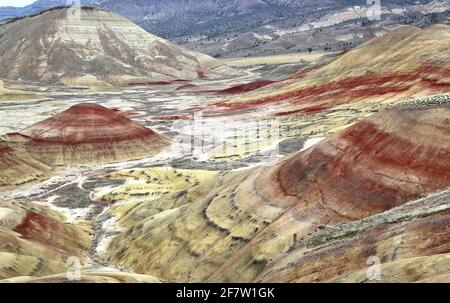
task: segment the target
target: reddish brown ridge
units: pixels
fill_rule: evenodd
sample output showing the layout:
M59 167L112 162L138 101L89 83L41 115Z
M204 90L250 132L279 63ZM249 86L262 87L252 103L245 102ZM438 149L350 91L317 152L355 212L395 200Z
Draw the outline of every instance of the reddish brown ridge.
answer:
M62 165L67 163L88 162L113 162L118 160L137 159L144 156L158 153L164 146L168 145L168 140L162 137L153 131L131 120L123 113L95 104L80 104L72 107L67 110L41 122L35 124L20 133L30 138L25 147L30 154L47 164L54 165Z
M196 90L200 89L197 85L191 84L186 84L182 85L175 90L177 90L181 91L186 90Z
M437 93L442 93L450 90L450 83L446 82L441 82L437 79L442 78L450 77L450 69L438 67L428 65L422 67L411 73L383 75L368 73L362 76L349 78L344 80L328 83L324 85L310 87L276 95L244 102L237 102L233 103L223 102L215 104L216 107L225 108L231 110L240 110L251 109L255 107L286 102L293 104L312 104L305 109L298 110L298 112L314 112L321 108L326 109L357 100L371 97L404 92L409 90L415 85L420 83L423 87L434 91ZM278 115L289 114L293 112L285 112ZM437 74L441 76L439 78L432 76Z
M31 211L29 211L26 215L21 224L20 224L14 228L14 231L18 233L25 239L42 244L46 246L53 247L63 250L65 249L64 245L58 245L60 244L53 241L48 236L49 234L61 232L61 223L55 221L47 217Z
M74 231L63 223L57 221L51 218L29 210L20 224L14 228L14 231L20 234L22 238L34 242L39 243L45 246L55 248L61 251L74 253L74 255L79 254L83 247L77 247L77 241L73 241Z
M263 80L257 80L252 82L243 84L236 85L228 88L222 89L204 89L198 86L193 84L189 84L183 85L177 88L177 90L186 91L194 91L197 93L208 93L222 95L227 95L244 93L252 91L260 88L265 87L278 82L279 81Z
M178 115L171 115L167 116L156 116L152 118L155 120L169 121L178 120L189 120L193 117L188 116Z

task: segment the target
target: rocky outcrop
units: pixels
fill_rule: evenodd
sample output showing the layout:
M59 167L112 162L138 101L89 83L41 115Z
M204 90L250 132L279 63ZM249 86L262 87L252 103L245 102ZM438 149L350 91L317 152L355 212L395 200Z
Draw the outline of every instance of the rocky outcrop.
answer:
M129 119L118 112L96 104L80 104L72 107L67 110L41 122L35 124L24 130L16 136L21 136L27 151L31 156L51 166L69 165L98 164L131 160L154 156L159 153L171 143L168 139L145 127Z

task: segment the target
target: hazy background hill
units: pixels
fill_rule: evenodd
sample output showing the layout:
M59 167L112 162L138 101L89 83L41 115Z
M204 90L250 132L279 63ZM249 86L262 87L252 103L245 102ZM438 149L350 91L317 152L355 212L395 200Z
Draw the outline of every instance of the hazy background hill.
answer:
M317 1L309 0L168 0L83 0L82 5L94 5L109 9L120 14L156 35L216 57L268 55L272 54L322 50L341 51L359 44L375 36L383 34L399 24L410 24L422 27L437 23L449 23L450 0L385 0L381 2L383 10L382 20L372 22L367 19L366 11L369 6L365 0L321 0ZM0 19L6 19L33 13L56 6L67 4L67 0L38 0L33 4L22 8L0 7Z

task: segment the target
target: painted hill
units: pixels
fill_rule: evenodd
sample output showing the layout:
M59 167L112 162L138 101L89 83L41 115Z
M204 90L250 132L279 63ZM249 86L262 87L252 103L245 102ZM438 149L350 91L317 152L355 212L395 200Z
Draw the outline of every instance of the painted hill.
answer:
M49 165L70 165L97 164L130 160L153 156L161 151L170 144L170 141L151 130L129 119L123 115L115 111L96 104L78 104L65 111L43 121L37 123L24 130L19 134L25 142L25 148L31 156Z
M361 101L372 103L393 102L411 97L419 97L448 92L450 88L450 26L442 25L436 25L423 30L413 27L402 27L383 36L370 41L342 55L331 63L308 72L297 75L288 80L217 104L219 109L240 110L250 109L255 110L261 107L276 106L275 114L284 115L295 113L315 113L327 110L342 104L355 103Z
M66 272L70 265L67 261L69 257L79 257L82 261L86 258L91 238L88 232L74 225L64 223L65 219L62 214L52 211L47 208L40 207L30 202L8 201L0 200L0 280L20 276L43 276Z
M358 221L403 205L408 202L444 189L450 186L450 107L447 103L432 102L422 105L398 107L372 116L308 150L295 154L275 165L256 168L248 171L227 173L192 190L151 202L134 205L120 216L119 224L127 229L112 240L107 259L116 264L132 268L135 272L153 275L172 281L192 281L248 282L256 280L276 258L294 251L301 241L337 224ZM330 253L338 264L347 264L347 260L339 254ZM278 281L267 276L269 281Z
M12 146L6 142L0 141L0 189L23 184L34 181L37 181L47 177L51 169L50 167L30 157L27 153L20 148L17 148Z
M407 204L394 210L359 221L343 224L329 228L298 243L288 254L284 254L272 262L255 281L302 282L319 282L323 281L363 283L368 281L367 273L376 273L370 265L380 261L379 277L374 276L372 282L386 282L390 283L407 282L448 282L450 277L450 270L447 265L450 259L448 239L450 231L448 222L450 214L449 204L450 194L449 189Z
M31 16L17 19L0 26L0 59L2 66L0 77L7 79L57 84L78 85L121 85L129 83L154 81L159 80L213 78L231 73L230 68L221 65L214 59L208 56L186 50L151 34L117 14L101 9L85 7L80 11L80 20L73 16L73 12L70 8L60 7Z

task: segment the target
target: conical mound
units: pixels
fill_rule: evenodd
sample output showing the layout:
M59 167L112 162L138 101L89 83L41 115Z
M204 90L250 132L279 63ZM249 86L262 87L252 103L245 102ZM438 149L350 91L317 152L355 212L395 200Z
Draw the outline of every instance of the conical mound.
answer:
M96 104L78 104L65 111L50 118L35 124L20 133L28 139L26 149L30 155L49 165L70 165L99 164L124 161L143 158L156 155L169 145L169 140L161 136L155 132L131 120L115 111Z

